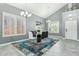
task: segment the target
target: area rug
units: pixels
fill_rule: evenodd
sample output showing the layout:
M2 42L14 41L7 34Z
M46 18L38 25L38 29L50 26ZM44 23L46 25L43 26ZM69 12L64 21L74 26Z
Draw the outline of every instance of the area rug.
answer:
M21 42L15 43L12 44L16 47L26 55L28 56L32 55L30 56L40 56L50 49L57 41L58 43L58 40L55 40L51 38L47 38L43 39L40 43L35 43L36 41L35 40L31 40L30 42L30 40L26 40Z

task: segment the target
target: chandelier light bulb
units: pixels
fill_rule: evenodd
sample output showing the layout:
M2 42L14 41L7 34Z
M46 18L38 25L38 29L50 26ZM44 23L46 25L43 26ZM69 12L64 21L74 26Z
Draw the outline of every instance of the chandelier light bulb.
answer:
M29 14L27 16L29 17L33 14Z
M24 17L26 17L26 14L24 14Z
M49 23L52 21L48 20L45 22Z
M26 10L25 14L28 15L28 12Z
M23 10L20 14L22 17L24 15L24 11Z

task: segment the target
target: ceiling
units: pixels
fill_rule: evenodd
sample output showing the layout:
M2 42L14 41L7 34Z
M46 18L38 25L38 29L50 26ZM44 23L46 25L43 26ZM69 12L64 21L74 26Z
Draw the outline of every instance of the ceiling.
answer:
M45 18L49 16L61 8L67 4L65 3L9 3L9 4L19 8L25 10L34 14L41 17Z

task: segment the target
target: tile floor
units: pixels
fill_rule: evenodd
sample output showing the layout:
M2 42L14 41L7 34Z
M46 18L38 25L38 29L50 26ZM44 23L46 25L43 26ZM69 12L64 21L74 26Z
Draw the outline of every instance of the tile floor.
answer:
M0 46L0 56L24 56L24 54L13 46L13 45L10 44L5 46Z
M58 44L56 44L48 51L44 54L42 55L45 56L79 56L79 41L70 40L64 39L66 40L61 40L58 42L56 43Z

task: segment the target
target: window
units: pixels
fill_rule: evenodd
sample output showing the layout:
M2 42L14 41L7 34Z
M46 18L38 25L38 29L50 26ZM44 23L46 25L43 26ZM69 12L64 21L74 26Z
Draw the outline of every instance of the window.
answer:
M26 19L24 17L16 15L11 14L4 12L3 13L3 26L2 24L3 30L2 28L3 32L2 30L3 35L2 33L3 37L11 36L20 35L25 35L26 33Z
M53 22L49 22L48 25L48 29L49 33L59 33L59 21L51 21Z

